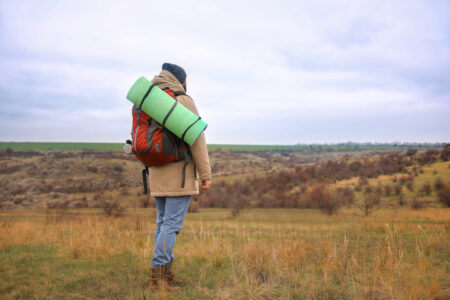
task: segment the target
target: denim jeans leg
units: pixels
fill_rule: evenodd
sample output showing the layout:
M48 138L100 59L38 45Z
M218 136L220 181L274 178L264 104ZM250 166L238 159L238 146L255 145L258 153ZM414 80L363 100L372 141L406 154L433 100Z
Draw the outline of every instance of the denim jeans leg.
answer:
M176 236L181 229L189 206L191 196L179 196L177 197L165 197L165 201L163 221L159 228L159 232L156 239L154 253L152 261L152 266L163 266L173 261L174 256L172 251L176 242Z
M155 239L155 243L156 243L158 236L160 232L161 225L162 225L165 212L166 197L155 197L157 210L157 214L156 227L154 235Z

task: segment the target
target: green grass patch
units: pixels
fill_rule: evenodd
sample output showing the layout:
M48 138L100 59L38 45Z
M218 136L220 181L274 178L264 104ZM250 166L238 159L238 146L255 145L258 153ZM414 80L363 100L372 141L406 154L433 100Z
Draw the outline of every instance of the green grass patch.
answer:
M90 260L62 257L57 254L55 247L38 245L24 245L0 249L0 294L2 299L97 299L101 298L116 299L125 299L131 296L145 293L145 284L148 273L135 257L128 255L123 255L111 257L105 260L94 262Z
M55 150L75 151L80 150L93 150L116 151L120 151L123 147L123 143L75 143L53 142L0 142L0 150L12 149L13 150L32 150L36 151Z

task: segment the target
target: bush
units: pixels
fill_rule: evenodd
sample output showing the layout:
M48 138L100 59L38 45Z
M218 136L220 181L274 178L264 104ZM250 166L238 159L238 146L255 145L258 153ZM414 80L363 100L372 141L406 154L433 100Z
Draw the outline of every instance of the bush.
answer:
M387 184L385 185L384 186L384 194L387 198L388 197L391 195L392 189L391 185Z
M441 151L440 156L443 161L448 161L450 157L450 146L448 145L446 145Z
M191 201L189 206L188 211L190 213L195 213L199 212L199 206L200 206L198 201Z
M339 208L343 205L343 201L339 196L339 192L335 191L330 191L328 188L320 185L314 187L309 194L309 200L316 205L315 206L329 215L336 213Z
M116 172L121 173L125 170L124 169L121 165L117 164L116 163L113 167L113 170Z
M401 185L406 185L411 182L412 183L414 179L415 178L411 175L407 175L409 176L404 176L400 177L400 181L399 181Z
M139 206L142 208L146 208L150 207L151 202L150 201L150 196L145 194L142 195L137 197L139 197Z
M402 185L398 184L397 184L395 185L394 186L394 190L396 196L397 194L397 196L401 194L402 192Z
M443 185L443 186L437 193L438 198L439 202L440 202L447 207L450 207L450 187L447 185Z
M414 197L411 202L411 208L416 209L422 209L424 205L423 204L417 197Z
M414 188L413 181L408 181L406 184L407 189L411 191L414 191Z
M361 176L360 176L358 180L358 184L359 186L363 186L368 184L368 180L367 177Z
M419 192L418 190L419 195L424 195L429 196L431 194L432 190L431 186L429 182L427 182L422 185L422 186L419 190Z
M230 215L232 218L236 218L240 213L240 209L239 206L234 206L231 208Z
M439 192L443 187L444 189L444 184L440 177L437 177L434 182L434 188L436 192Z
M430 164L436 161L436 158L439 153L437 150L431 150L433 149L429 150L419 156L419 162L421 165Z
M412 156L416 154L418 150L416 149L409 148L408 150L407 148L405 155L408 156Z
M103 210L106 216L111 216L117 217L121 216L126 209L126 207L121 204L120 198L117 194L109 193L101 193L100 196L100 206Z
M349 187L345 187L343 188L341 187L336 189L336 195L341 202L346 205L349 206L354 203L354 194L353 190Z
M374 191L374 189L369 186L365 189L363 197L363 202L361 208L366 216L368 216L371 212L377 208L380 203L380 194Z

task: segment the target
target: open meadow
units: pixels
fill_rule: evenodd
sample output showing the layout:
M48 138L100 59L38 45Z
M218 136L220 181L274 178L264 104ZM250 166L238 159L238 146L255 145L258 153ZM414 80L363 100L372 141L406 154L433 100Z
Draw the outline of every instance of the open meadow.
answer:
M209 152L214 179L212 189L193 198L183 229L178 236L175 252L174 270L183 281L178 291L149 292L146 288L154 242L155 216L154 200L142 193L141 167L132 156L115 151L82 150L72 151L28 149L0 151L0 299L450 299L450 283L450 147L433 149L394 149L325 149L238 150L218 148Z
M330 217L316 210L260 209L243 210L237 218L230 218L229 211L222 209L202 209L196 213L189 213L175 247L175 269L184 282L180 291L152 293L146 290L146 281L148 277L153 246L153 232L155 228L155 210L149 209L130 209L125 216L119 218L103 217L100 210L26 210L2 212L0 216L0 293L2 299L96 299L100 298L115 299L446 299L450 296L449 259L450 209L430 208L418 211L409 208L381 209L366 218L354 209L345 209Z

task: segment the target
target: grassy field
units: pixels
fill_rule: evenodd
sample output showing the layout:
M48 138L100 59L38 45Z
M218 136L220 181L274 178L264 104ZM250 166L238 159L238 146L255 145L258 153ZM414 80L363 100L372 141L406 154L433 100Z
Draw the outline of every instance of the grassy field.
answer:
M352 151L375 150L402 150L413 146L410 145L394 144L376 144L372 145L364 144L349 144L327 145L255 145L209 144L208 149L212 151L217 149L228 150L243 150L247 151L266 150L274 150L325 151ZM95 150L118 151L122 151L123 143L72 143L50 142L0 142L0 150L10 149L15 150L34 150L38 151L47 150ZM413 148L422 149L434 148L442 146L431 144L415 144Z
M122 143L72 143L50 142L0 142L0 150L10 149L15 150L32 150L36 151L51 150L97 150L116 151L120 151L124 148Z
M153 232L155 228L155 211L151 209L129 209L123 218L106 218L96 209L83 209L66 211L22 210L0 212L0 298L9 299L251 299L448 299L450 295L449 259L450 209L434 208L415 210L399 208L378 210L368 217L362 217L360 211L355 209L343 209L336 215L329 217L315 210L271 209L244 210L237 218L230 218L228 209L202 209L199 213L189 213L177 240L174 269L184 281L179 292L161 291L156 293L145 290L153 247Z

